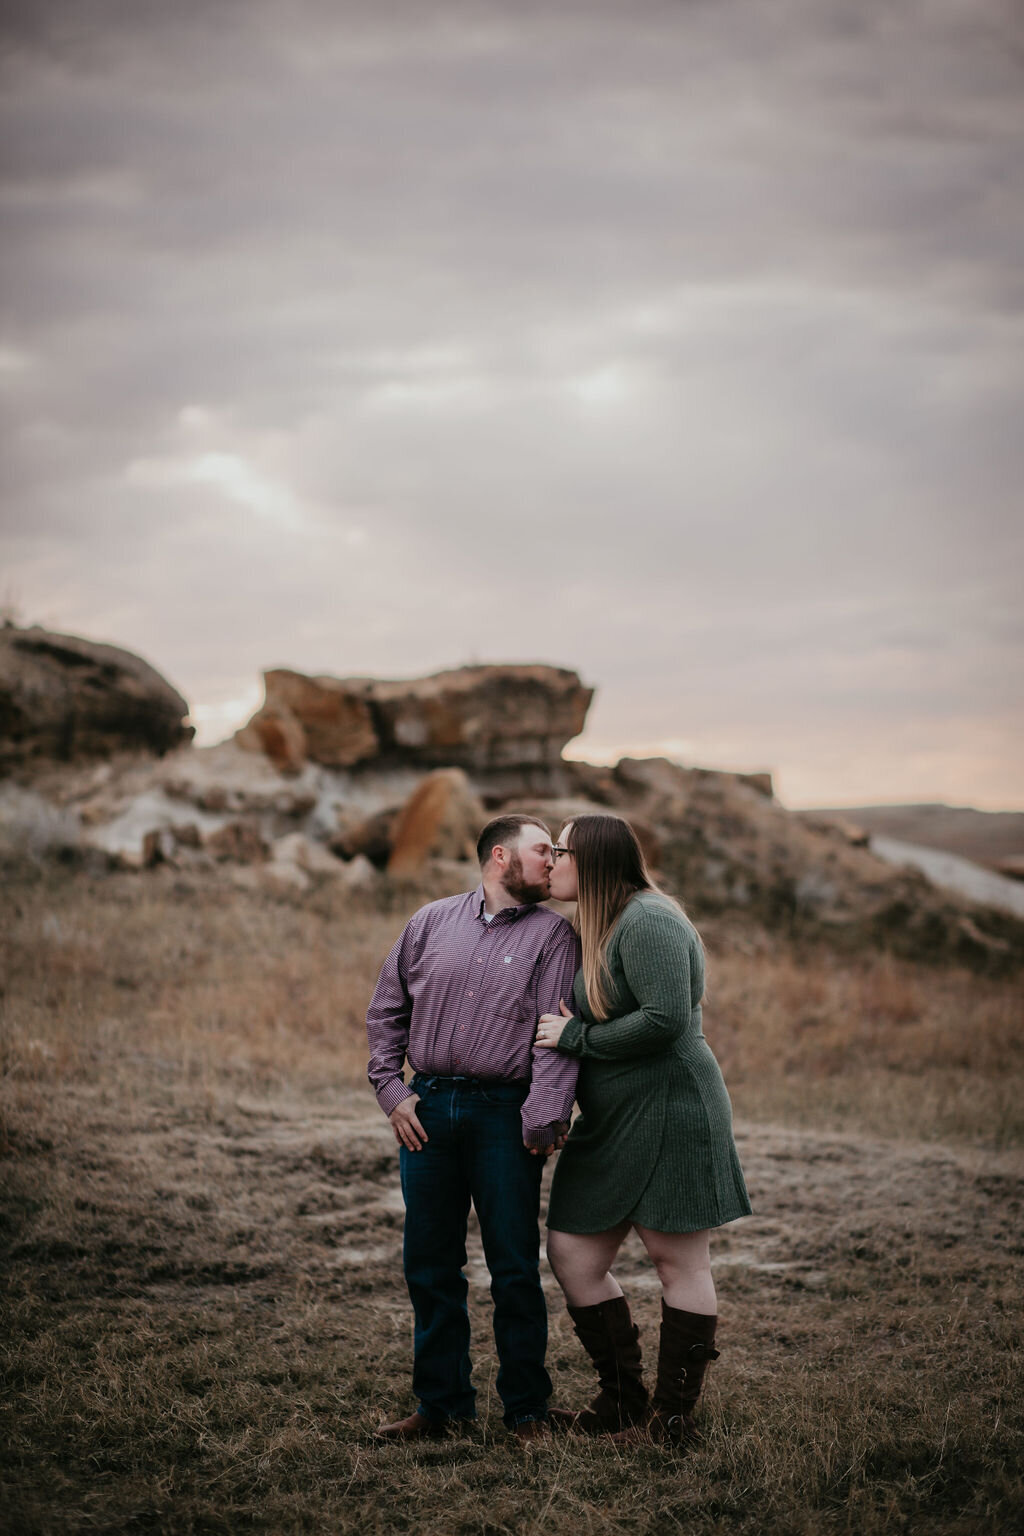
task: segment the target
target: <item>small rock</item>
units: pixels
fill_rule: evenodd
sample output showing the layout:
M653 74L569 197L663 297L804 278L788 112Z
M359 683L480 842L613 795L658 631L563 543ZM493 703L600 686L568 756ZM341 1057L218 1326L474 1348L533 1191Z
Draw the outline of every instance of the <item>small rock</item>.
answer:
M271 847L271 859L274 864L290 863L310 874L321 874L338 877L345 867L341 860L332 854L321 844L315 842L300 832L288 834L274 841Z
M376 863L385 863L391 852L393 830L402 808L393 806L376 812L362 819L356 820L344 819L337 835L330 840L328 846L341 857L347 860L362 855Z
M169 828L159 828L146 833L143 838L141 852L142 867L151 868L161 863L174 864L176 852L176 839L173 830Z
M295 863L288 860L282 859L266 864L260 868L261 883L272 887L276 886L303 891L309 890L310 882L308 874Z
M360 854L348 862L341 865L342 880L349 889L356 891L368 891L374 888L378 881L378 872L368 858Z
M217 860L246 864L264 861L266 857L266 845L260 832L252 824L240 821L232 821L211 833L205 838L204 847Z

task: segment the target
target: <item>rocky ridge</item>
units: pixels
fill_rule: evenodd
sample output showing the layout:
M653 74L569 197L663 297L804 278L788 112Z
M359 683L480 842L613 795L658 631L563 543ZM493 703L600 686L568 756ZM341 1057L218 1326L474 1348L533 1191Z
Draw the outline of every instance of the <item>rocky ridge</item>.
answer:
M611 768L564 760L560 750L581 729L591 693L573 672L538 666L465 668L409 683L305 677L299 673L268 672L267 701L236 739L208 749L181 745L161 756L112 750L104 761L25 758L0 786L0 856L39 859L52 852L99 867L153 868L296 894L330 880L364 892L389 881L414 878L425 891L463 888L478 878L472 851L480 825L495 808L527 810L553 827L587 810L613 810L631 820L664 884L703 922L723 919L765 936L777 931L850 949L870 945L913 956L959 961L984 971L1010 971L1024 965L1024 922L938 889L915 870L894 867L873 855L863 832L827 819L799 817L774 800L769 774L743 775L683 766L664 759L624 759Z

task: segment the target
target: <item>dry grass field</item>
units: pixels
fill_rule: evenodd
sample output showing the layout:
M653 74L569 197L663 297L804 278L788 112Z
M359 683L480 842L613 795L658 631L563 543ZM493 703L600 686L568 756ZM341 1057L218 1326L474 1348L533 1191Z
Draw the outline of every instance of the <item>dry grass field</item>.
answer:
M707 1033L727 1072L756 1215L716 1238L722 1356L708 1378L705 1446L686 1455L565 1438L528 1454L505 1436L493 1387L495 1366L480 1245L471 1246L472 1305L481 1418L474 1434L417 1449L375 1445L372 1432L385 1416L409 1407L410 1320L400 1267L401 1209L394 1144L365 1084L361 1017L383 953L423 893L409 887L361 903L329 890L281 900L182 878L167 869L145 877L29 872L7 879L0 902L3 1458L0 1527L14 1533L412 1532L611 1536L615 1533L1005 1533L1024 1529L1022 1320L1024 1052L1020 987L894 961L799 953L751 932L712 927ZM550 1277L551 1366L559 1403L580 1402L590 1378ZM621 1274L649 1341L658 1299L647 1262L630 1248Z

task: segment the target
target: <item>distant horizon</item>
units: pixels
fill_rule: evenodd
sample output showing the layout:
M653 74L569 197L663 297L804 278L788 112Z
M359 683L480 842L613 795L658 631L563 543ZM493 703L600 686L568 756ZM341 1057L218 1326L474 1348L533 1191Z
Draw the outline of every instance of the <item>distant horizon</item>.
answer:
M928 787L917 791L909 784L903 794L888 793L879 781L866 775L858 781L862 792L841 793L842 770L816 777L786 754L773 758L750 743L744 752L715 751L714 741L695 730L687 739L677 735L631 737L591 727L593 713L614 718L615 700L605 704L605 688L566 660L546 660L537 655L493 658L474 657L433 668L362 669L342 672L325 666L300 666L280 660L259 668L245 689L238 687L215 701L199 692L194 695L171 668L122 638L92 633L36 618L25 619L20 615L5 620L19 628L39 627L94 643L113 645L140 658L181 694L189 708L187 720L195 729L194 745L206 748L224 744L249 720L264 701L263 673L280 668L315 676L410 681L470 666L547 666L575 673L594 693L585 730L566 744L563 756L607 767L626 757L664 757L684 767L742 774L770 773L776 798L789 809L804 810L933 805L993 813L1024 814L1024 797L979 794L971 798L954 788L954 774L944 778L941 762L934 765ZM835 753L827 744L817 743L829 756ZM898 784L902 780L894 774L887 783Z
M972 810L992 814L1024 814L1024 800L1017 804L981 804L977 800L947 799L932 796L901 799L853 799L841 800L823 795L797 802L780 790L781 771L765 762L754 759L742 765L693 759L679 754L672 740L611 746L588 742L588 731L566 743L562 756L567 759L583 761L598 766L612 766L623 758L665 757L683 767L747 775L766 772L771 775L775 797L789 809L796 811L864 809L886 807L940 805L948 809ZM201 747L217 746L231 740L234 732L245 724L262 702L263 691L261 686L253 690L251 707L237 716L235 725L214 735L209 725L200 728L192 711L188 718L196 728L195 745ZM386 680L413 681L431 673L409 672L395 677L387 673ZM534 660L506 661L506 665L560 665ZM499 663L465 662L461 665L503 665ZM595 687L595 705L600 692L599 685L590 685L586 685ZM204 711L198 706L209 722L212 711ZM384 680L385 674L364 674ZM314 675L341 676L322 672ZM437 670L458 670L454 667Z

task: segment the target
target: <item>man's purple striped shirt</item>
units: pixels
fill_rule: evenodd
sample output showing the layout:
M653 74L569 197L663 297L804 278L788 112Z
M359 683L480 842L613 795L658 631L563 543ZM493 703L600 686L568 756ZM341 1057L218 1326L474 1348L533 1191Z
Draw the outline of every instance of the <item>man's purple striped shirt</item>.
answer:
M573 979L579 962L579 943L569 923L550 909L535 905L505 907L488 922L483 917L484 892L482 884L474 891L430 903L413 915L385 961L368 1010L367 1029L371 1053L368 1074L385 1115L412 1092L403 1080L403 1062L422 1073L530 1083L522 1114L525 1140L541 1145L556 1122L569 1121L579 1065L575 1058L533 1047L537 1019L544 1012L557 1013L560 997L571 1004Z

